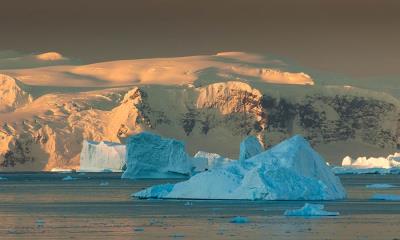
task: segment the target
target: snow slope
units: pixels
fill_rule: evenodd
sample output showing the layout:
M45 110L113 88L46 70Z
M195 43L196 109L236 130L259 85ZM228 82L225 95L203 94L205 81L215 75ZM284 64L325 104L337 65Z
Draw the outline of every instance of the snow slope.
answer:
M183 198L204 199L238 199L261 200L325 200L342 199L347 195L338 177L334 175L324 161L311 147L304 138L300 136L296 136L284 141L271 149L257 155L249 159L232 163L222 168L214 169L194 175L189 180L175 184L169 184L154 186L133 194L133 196L140 198L175 198L179 199Z

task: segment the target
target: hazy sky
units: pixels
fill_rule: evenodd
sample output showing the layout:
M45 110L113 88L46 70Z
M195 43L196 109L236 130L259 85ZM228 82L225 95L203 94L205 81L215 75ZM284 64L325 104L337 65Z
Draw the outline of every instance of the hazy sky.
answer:
M400 76L400 0L378 0L374 1L362 0L303 0L299 1L277 0L245 0L241 1L229 0L145 0L139 1L123 0L1 0L0 9L0 50L10 49L25 52L59 51L65 55L91 62L114 59L178 56L216 53L220 51L243 51L272 54L288 58L304 66L346 75L356 78L393 75Z

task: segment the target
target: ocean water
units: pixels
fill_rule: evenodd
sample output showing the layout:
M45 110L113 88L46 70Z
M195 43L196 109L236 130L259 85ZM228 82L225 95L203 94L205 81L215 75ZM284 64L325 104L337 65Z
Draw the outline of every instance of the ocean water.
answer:
M284 210L298 208L304 205L304 201L241 201L151 200L131 199L130 194L152 185L169 182L176 182L176 180L121 180L118 173L30 173L0 173L7 180L0 180L0 239L176 239L308 239L400 239L400 202L369 200L374 193L400 194L400 181L400 175L342 175L341 179L347 190L348 199L339 201L306 201L313 203L323 203L327 211L339 211L341 216L319 218L287 217L283 216ZM387 189L376 189L366 188L366 184L385 183L399 186ZM248 223L238 224L229 222L236 216L243 216L248 219ZM68 181L61 180L68 175L76 179Z

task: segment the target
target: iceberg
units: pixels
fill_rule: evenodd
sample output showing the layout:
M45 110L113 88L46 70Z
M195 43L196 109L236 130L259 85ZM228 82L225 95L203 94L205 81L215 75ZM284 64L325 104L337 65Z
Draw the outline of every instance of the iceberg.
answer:
M121 172L125 165L126 146L122 144L111 142L102 142L88 141L84 140L82 151L80 157L80 171L85 172L101 172L108 171Z
M397 187L394 185L390 184L386 184L382 183L384 184L372 184L366 185L366 188L379 189L390 188Z
M237 216L235 217L230 220L230 223L241 224L249 223L249 221L247 217L239 216Z
M284 213L285 216L337 216L340 214L337 212L331 212L323 210L324 209L324 205L320 204L314 204L306 203L302 208L298 209L290 210L286 210Z
M252 157L264 151L264 150L258 139L254 136L249 136L243 140L240 144L240 147L239 160L244 160Z
M194 171L197 172L201 172L206 171L210 169L213 169L222 167L237 160L234 160L220 156L219 154L214 153L210 153L202 151L198 151L195 155L192 160L194 167Z
M306 140L302 137L297 135L281 143L270 149L248 159L233 162L222 167L199 173L193 176L189 180L173 184L167 184L154 186L133 194L132 196L139 198L208 199L237 199L260 200L328 200L341 199L345 198L346 193L338 177L333 174L327 164L318 153L314 151Z
M342 161L342 166L333 167L332 170L335 174L396 174L400 173L400 153L395 153L386 157L369 157L371 158L364 157L360 157L353 159L347 155Z
M138 178L179 178L186 177L191 174L193 166L191 161L191 157L186 153L184 143L175 139L163 138L155 134L148 132L142 132L128 138L126 142L127 146L126 159L126 169L121 178L137 179Z
M400 201L400 195L390 194L374 194L371 199L372 200L379 200L396 201Z

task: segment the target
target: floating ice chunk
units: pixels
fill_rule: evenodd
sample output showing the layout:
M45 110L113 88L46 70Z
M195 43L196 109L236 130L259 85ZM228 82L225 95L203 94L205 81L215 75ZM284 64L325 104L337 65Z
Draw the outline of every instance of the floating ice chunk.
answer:
M45 221L41 219L38 219L34 222L36 223L36 227L39 228L43 228L45 223Z
M70 176L67 176L61 179L64 181L68 181L75 180L77 179Z
M258 139L254 136L249 136L243 140L240 144L240 149L239 160L243 160L248 159L264 151L264 150Z
M400 201L400 195L390 194L374 194L371 199L372 200L379 200L396 201Z
M175 184L169 184L154 186L132 195L139 198L213 199L286 200L332 200L345 198L346 194L339 178L334 175L319 154L314 151L306 140L300 136L295 136L277 145L271 149L246 160L233 162L223 167L196 174L186 181Z
M192 160L195 169L193 170L196 172L200 172L225 166L226 165L237 160L234 160L220 156L219 154L213 153L203 152L205 151L201 151L197 152Z
M95 172L112 171L121 172L125 164L125 160L126 150L126 146L118 143L108 142L100 142L88 141L84 140L82 151L80 157L80 171L91 172Z
M337 167L332 167L332 173L333 171L336 175L351 174L379 174L383 175L388 174L397 174L400 172L400 168L388 168L390 169L382 168L361 168L349 167L345 167L335 166Z
M391 188L396 187L395 185L387 184L370 184L365 186L367 187L365 188L372 188L376 189L385 188Z
M249 222L249 221L247 217L239 216L237 216L233 218L230 221L230 223L240 224L244 224Z
M104 181L106 182L102 182L98 185L103 186L108 186L109 184L109 182L108 182Z
M284 213L285 216L337 216L340 214L337 212L331 212L323 210L324 209L324 205L320 204L314 204L306 203L302 208L298 209L290 210L286 210Z
M175 139L163 138L155 134L147 132L143 132L132 136L127 139L127 153L126 157L127 163L127 168L121 178L129 178L133 179L138 178L162 178L185 177L191 173L192 167L191 159L186 152L184 143L176 140Z
M1 177L0 175L0 180L7 180L9 179L5 177Z

